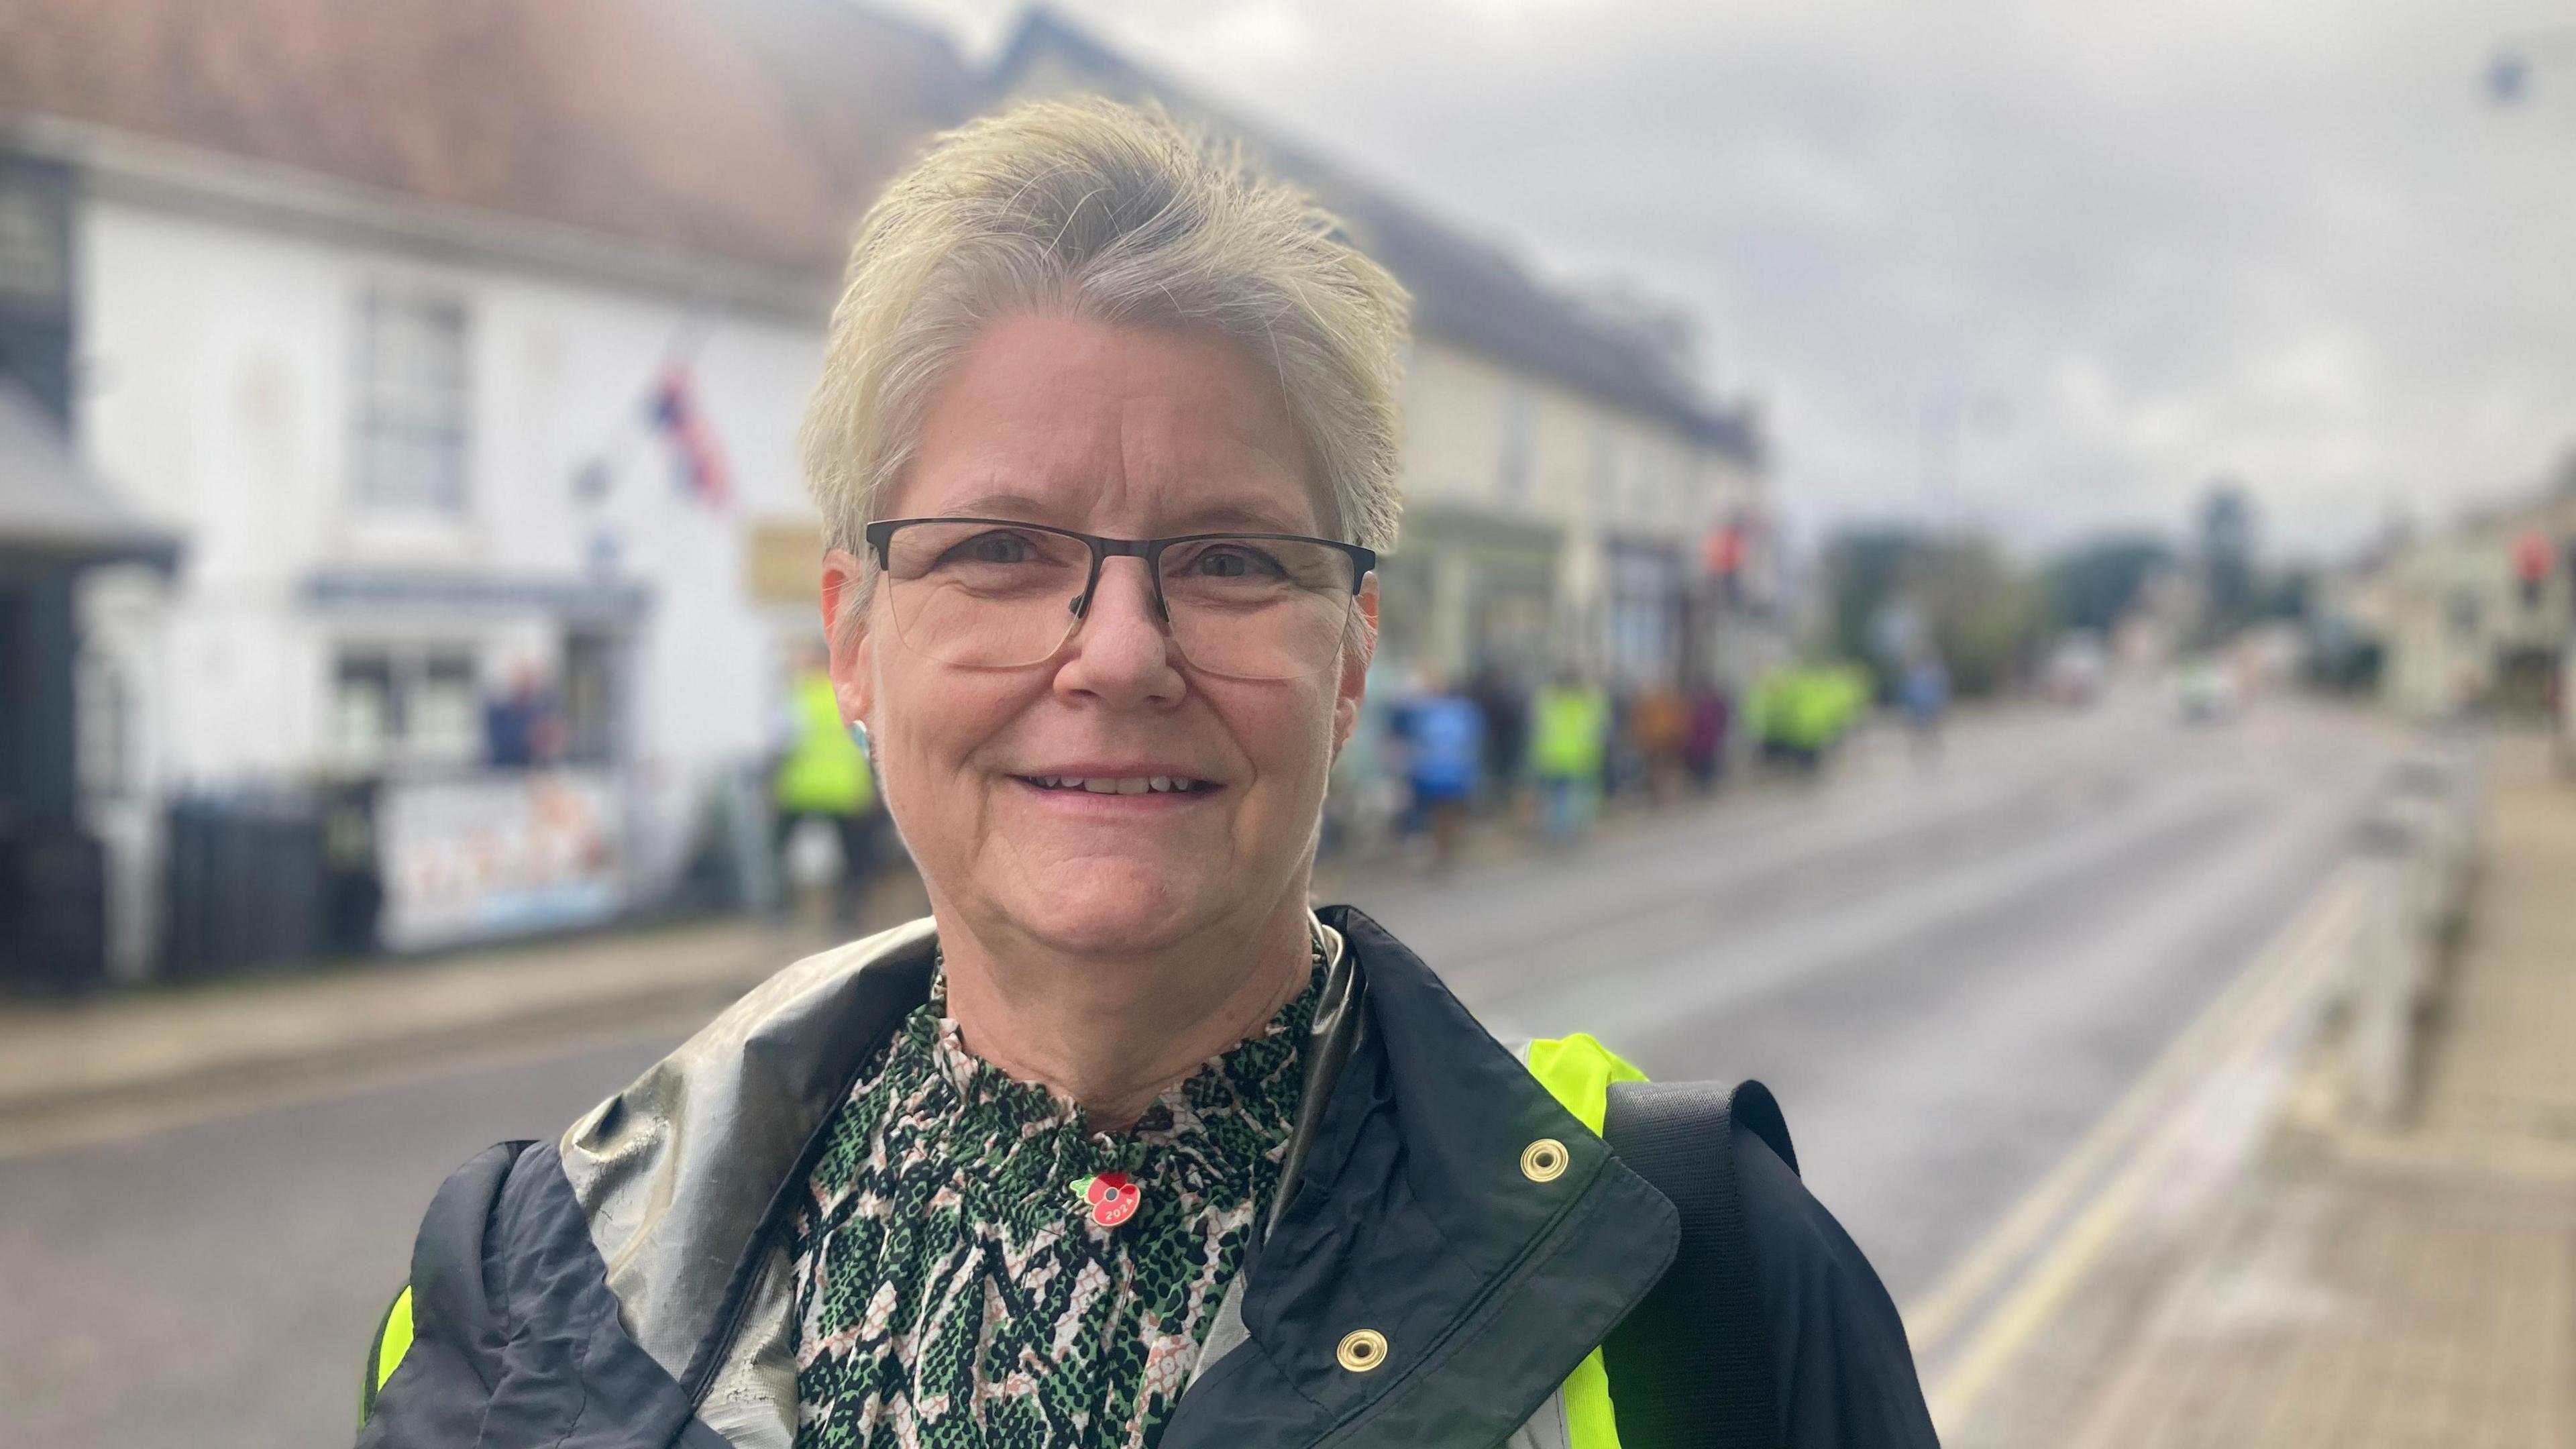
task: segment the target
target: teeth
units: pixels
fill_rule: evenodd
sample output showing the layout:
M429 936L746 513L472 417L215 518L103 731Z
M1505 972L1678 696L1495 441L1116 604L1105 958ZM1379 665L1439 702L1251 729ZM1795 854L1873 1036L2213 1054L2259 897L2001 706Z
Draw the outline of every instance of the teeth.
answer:
M1168 776L1109 778L1058 776L1027 777L1043 788L1077 790L1100 794L1189 793L1203 787L1202 782L1186 777Z

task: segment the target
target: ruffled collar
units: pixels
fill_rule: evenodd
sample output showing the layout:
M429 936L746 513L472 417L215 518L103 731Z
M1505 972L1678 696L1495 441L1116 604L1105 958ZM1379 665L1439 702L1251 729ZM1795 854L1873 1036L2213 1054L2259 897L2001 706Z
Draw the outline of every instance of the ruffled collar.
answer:
M1085 1211L1075 1186L1104 1171L1125 1173L1152 1194L1213 1203L1238 1203L1258 1198L1273 1184L1302 1096L1304 1055L1326 973L1319 958L1304 989L1259 1032L1208 1060L1187 1078L1163 1091L1132 1127L1120 1132L1089 1132L1074 1100L1038 1083L1019 1080L973 1054L947 1009L944 972L935 974L929 999L912 1013L893 1043L884 1071L906 1084L897 1099L909 1099L928 1146L954 1166L956 1189L984 1212L1025 1227L1056 1226Z

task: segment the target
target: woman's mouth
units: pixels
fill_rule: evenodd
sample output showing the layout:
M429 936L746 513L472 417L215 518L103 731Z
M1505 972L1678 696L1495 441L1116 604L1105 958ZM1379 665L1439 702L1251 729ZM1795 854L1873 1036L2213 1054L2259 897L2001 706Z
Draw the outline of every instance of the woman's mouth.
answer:
M1068 791L1100 795L1195 794L1215 789L1213 783L1189 777L1168 775L1122 776L1023 775L1014 777L1036 788L1049 791Z

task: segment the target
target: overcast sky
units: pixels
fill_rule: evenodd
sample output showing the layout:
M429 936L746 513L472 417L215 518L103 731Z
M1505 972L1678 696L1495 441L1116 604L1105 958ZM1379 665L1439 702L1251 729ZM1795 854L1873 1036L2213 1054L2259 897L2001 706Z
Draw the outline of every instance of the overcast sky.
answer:
M1339 159L1565 279L1626 276L1696 316L1713 382L1761 401L1776 448L1778 499L1805 533L1844 519L1939 514L1984 524L2028 548L2123 524L2178 528L2212 477L2240 477L2259 497L2271 541L2300 554L2349 547L2402 508L2423 522L2536 485L2576 440L2576 5L2496 0L2154 0L1773 0L1732 4L1594 0L1073 0L1057 7L1114 45L1249 120ZM884 0L945 25L975 57L989 54L1020 7L1015 0ZM2557 29L2557 63L2540 65L2523 105L2491 105L2480 81L2499 44Z

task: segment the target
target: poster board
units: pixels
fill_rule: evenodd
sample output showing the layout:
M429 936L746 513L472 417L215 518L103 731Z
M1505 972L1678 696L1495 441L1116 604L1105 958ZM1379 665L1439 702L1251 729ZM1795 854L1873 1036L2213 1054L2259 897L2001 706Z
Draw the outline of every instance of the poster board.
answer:
M594 924L613 918L626 904L620 845L621 796L613 778L603 770L555 769L389 783L378 805L378 861L385 892L380 938L392 950L422 950Z

